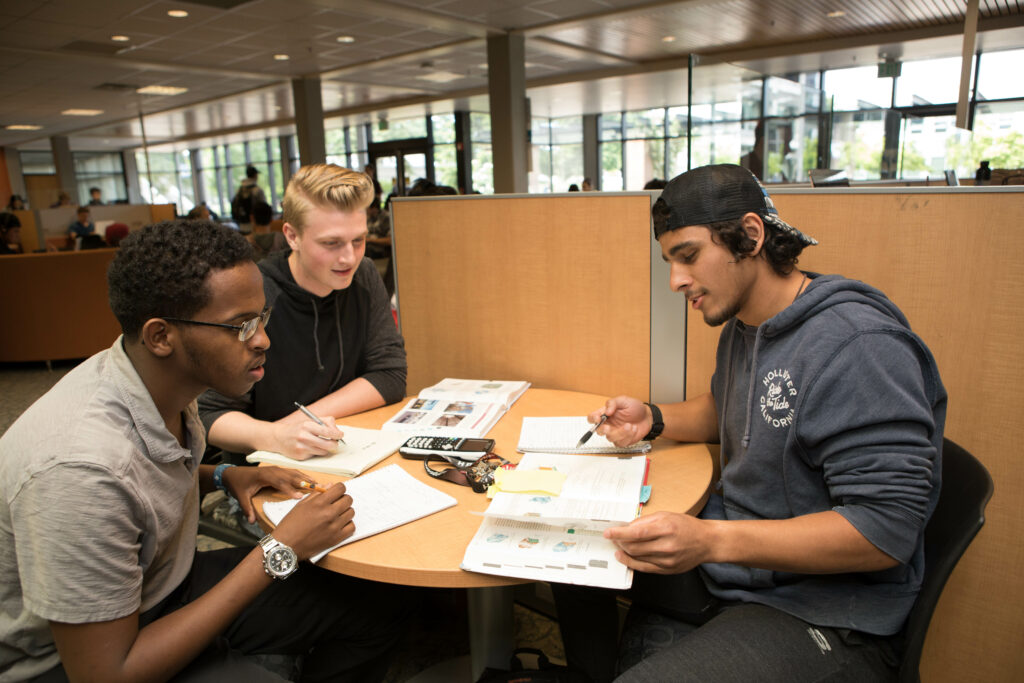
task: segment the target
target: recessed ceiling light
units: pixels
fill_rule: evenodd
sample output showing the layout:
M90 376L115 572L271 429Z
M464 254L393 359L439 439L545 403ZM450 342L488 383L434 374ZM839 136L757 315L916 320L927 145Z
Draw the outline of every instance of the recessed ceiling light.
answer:
M286 54L277 54L273 55L274 60L281 61L286 61L290 59L290 56Z
M156 95L175 95L187 92L188 88L182 87L155 85L151 85L136 89L137 94Z
M337 42L342 43L354 43L356 39L352 36L348 35L343 35L336 38Z
M123 35L113 35L109 38L113 41L118 42L126 42L130 41L130 37Z
M184 10L168 10L167 15L171 17L178 18L185 18L190 14Z
M845 16L845 11L838 10L828 12L826 16L829 18L837 18Z
M28 124L11 124L4 127L9 130L40 130L43 126Z
M667 35L661 38L662 42L664 42L668 43L673 42L676 40L675 36L669 35Z
M60 112L64 115L73 116L94 116L102 114L104 110L92 109L79 109L72 108Z

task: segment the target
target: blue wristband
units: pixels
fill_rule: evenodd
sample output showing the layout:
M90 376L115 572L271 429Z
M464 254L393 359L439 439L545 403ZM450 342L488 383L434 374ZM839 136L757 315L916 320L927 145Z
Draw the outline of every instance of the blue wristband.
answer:
M218 490L228 493L223 481L223 475L225 470L231 467L235 467L235 465L228 463L223 463L216 466L213 475L213 483Z

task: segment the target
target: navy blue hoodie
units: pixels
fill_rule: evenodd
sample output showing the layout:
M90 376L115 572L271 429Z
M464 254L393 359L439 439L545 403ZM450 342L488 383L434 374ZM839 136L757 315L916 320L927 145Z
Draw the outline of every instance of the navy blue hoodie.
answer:
M724 564L702 565L710 591L722 598L766 604L817 625L858 630L885 636L899 631L918 593L924 568L923 529L936 504L940 485L940 461L947 397L931 352L910 329L905 317L883 293L863 283L832 275L809 274L808 288L791 305L755 329L733 318L725 325L718 347L712 390L719 418L722 477L701 516L708 519L786 519L828 510L836 510L873 544L901 563L884 571L825 575L805 575Z

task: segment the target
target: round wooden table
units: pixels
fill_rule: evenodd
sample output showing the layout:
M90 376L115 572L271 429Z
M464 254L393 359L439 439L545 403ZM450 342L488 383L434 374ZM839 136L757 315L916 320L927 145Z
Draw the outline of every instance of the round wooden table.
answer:
M318 565L337 572L366 579L414 586L467 588L511 585L528 582L524 580L463 571L459 567L465 550L483 519L477 514L485 510L489 502L485 495L474 493L470 488L431 478L424 470L421 461L406 459L395 453L374 468L396 463L422 481L456 498L458 505L413 522L336 549L322 559ZM711 454L706 444L684 444L658 439L649 455L651 462L649 477L652 495L642 514L649 514L661 510L694 513L701 509L708 498L713 471ZM524 416L567 416L588 414L605 404L606 397L586 393L530 388L498 422L486 436L496 440L495 452L514 463L522 456L515 450ZM400 403L340 419L338 424L377 429L404 405ZM271 498L273 494L261 493L256 498L256 511L265 529L273 528L262 511L262 502ZM310 471L319 483L342 481L347 478ZM296 469L302 470L302 462L296 461Z

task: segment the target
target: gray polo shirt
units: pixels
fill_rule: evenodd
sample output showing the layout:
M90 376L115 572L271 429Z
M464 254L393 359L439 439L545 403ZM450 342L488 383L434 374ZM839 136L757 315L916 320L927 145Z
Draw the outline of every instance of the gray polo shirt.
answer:
M205 447L205 436L193 401L184 414L189 448L182 448L166 427L150 395L125 352L120 337L111 348L84 361L27 410L0 439L0 599L0 681L24 680L56 666L59 660L47 622L88 623L114 620L154 606L180 584L191 568L198 522L198 465Z

